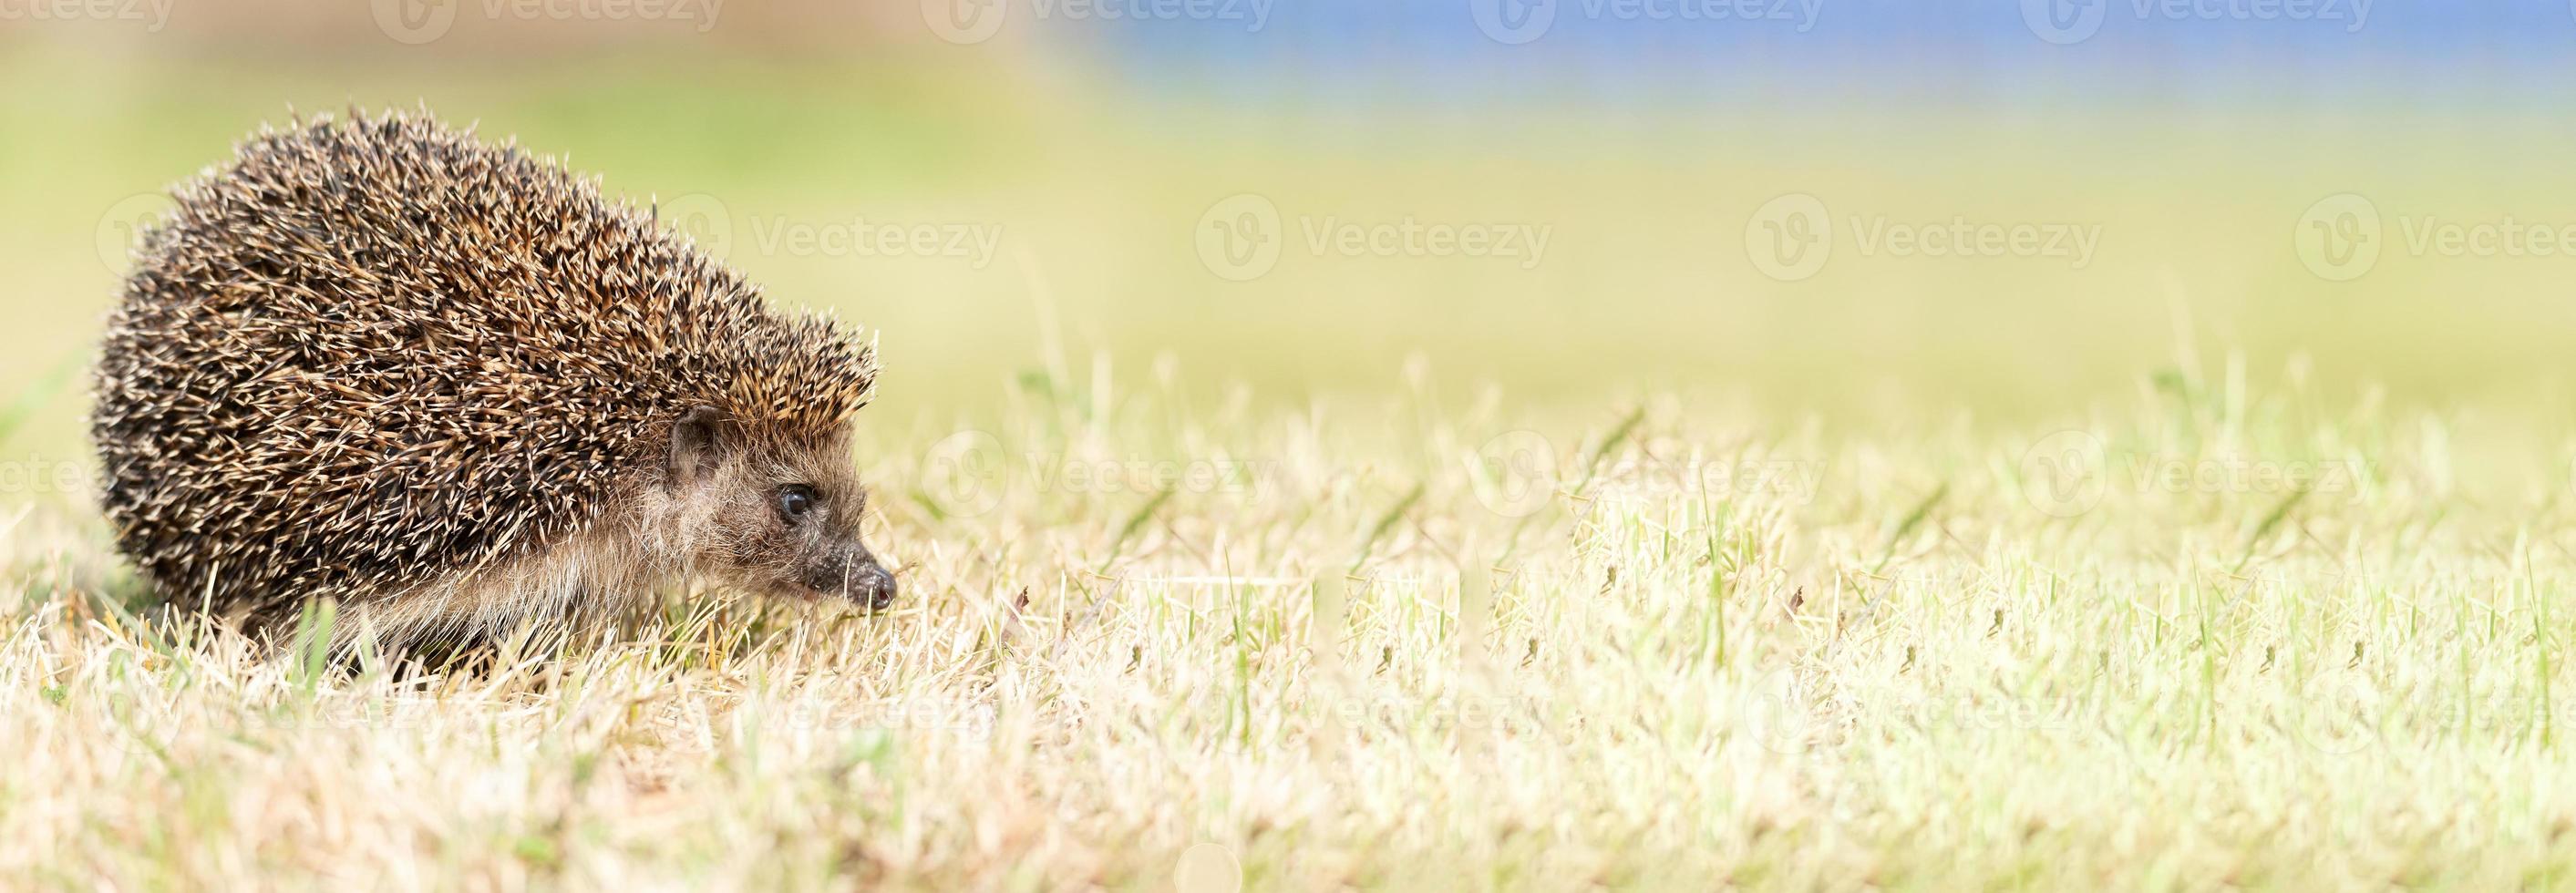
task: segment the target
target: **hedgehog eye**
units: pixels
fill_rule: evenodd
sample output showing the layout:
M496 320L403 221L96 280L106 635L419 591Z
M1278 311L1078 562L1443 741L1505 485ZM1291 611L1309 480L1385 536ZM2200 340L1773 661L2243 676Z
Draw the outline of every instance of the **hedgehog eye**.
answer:
M801 520L808 516L820 502L820 497L810 486L799 484L783 486L777 493L777 507L782 517L791 522Z

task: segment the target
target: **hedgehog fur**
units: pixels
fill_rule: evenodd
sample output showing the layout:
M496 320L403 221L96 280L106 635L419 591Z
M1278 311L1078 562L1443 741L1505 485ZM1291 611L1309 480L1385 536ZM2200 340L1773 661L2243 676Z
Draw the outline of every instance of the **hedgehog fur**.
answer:
M864 495L848 477L851 417L870 400L877 371L873 345L825 319L772 311L755 286L659 224L653 209L603 199L597 185L545 160L444 127L425 112L304 120L248 138L233 161L175 190L176 212L145 240L103 343L91 426L106 478L102 502L121 549L171 602L256 621L275 621L320 598L363 609L380 631L412 636L484 629L702 576L755 588L826 593L856 576L876 603L891 597L892 582L855 536ZM821 497L835 515L828 525L777 510L782 487Z

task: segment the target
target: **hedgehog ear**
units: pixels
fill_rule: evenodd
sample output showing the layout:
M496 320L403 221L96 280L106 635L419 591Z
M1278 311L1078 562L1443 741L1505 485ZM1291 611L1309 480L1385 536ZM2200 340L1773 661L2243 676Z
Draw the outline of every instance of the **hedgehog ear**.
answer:
M669 470L673 481L691 481L715 466L721 445L724 414L716 408L702 405L688 410L672 425Z

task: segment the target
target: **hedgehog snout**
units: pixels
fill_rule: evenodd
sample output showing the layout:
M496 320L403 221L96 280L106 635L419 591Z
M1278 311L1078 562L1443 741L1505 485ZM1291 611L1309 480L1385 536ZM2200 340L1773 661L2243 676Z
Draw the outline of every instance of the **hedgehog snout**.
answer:
M889 572L871 561L852 583L847 592L854 599L866 605L873 610L883 610L892 604L897 594L896 582Z
M879 610L889 607L897 596L897 585L893 577L864 549L826 561L818 562L809 568L805 582L808 588L821 593L838 593L867 608Z

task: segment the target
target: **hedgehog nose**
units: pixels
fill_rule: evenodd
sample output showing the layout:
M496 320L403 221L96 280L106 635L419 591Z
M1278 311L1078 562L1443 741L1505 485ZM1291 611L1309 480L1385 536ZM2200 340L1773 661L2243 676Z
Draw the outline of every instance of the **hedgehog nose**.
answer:
M890 606L897 595L897 585L890 573L872 563L866 566L854 576L849 585L848 594L852 599L874 610L881 610Z

